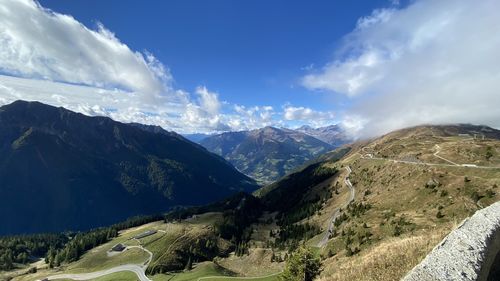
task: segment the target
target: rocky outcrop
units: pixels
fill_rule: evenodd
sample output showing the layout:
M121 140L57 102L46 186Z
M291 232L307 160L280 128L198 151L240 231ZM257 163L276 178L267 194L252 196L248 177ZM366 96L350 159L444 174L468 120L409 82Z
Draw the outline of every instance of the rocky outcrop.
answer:
M432 250L433 251L402 280L407 281L434 280L497 280L499 258L500 242L500 201L488 207L478 211L471 217L465 220L453 231L437 246ZM491 276L495 273L495 277Z

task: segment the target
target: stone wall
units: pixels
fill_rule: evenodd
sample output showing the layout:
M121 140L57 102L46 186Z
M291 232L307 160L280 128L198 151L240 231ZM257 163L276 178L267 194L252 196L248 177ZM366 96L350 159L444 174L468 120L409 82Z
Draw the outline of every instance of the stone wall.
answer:
M500 202L497 202L484 209L478 211L471 217L465 220L438 245L427 256L424 260L411 271L407 275L403 281L441 280L500 280L498 275L500 271L500 258L499 254L500 246Z

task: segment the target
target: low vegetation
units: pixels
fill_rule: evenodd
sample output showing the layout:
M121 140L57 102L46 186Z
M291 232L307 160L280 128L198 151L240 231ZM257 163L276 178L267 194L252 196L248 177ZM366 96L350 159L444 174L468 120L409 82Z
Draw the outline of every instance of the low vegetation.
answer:
M77 234L64 234L54 237L54 244L39 246L48 254L47 262L61 270L73 270L75 264L83 264L93 258L111 259L102 253L118 242L142 246L154 254L146 273L155 281L209 280L241 280L245 277L263 276L260 280L372 280L399 280L414 266L459 222L479 209L499 200L500 170L444 165L419 165L406 162L442 163L434 154L436 143L442 147L442 154L457 161L476 154L484 162L487 151L492 151L488 161L496 161L498 141L488 140L466 140L423 127L393 133L364 145L366 149L355 147L337 163L329 160L316 162L251 195L242 193L209 205L171 210L162 220L153 224L143 224L158 218L138 218L123 224ZM350 180L356 189L354 201L345 206L349 193L344 181L346 174L345 166L351 167ZM155 229L164 231L143 239L128 240L135 235L148 229ZM325 227L339 207L339 213L331 232L326 232ZM329 239L324 248L307 248L316 245L327 234ZM145 258L134 260L130 252L121 255L122 259L142 263ZM383 154L387 159L360 157L369 152L378 157ZM0 250L16 250L15 245L0 246ZM393 159L403 159L404 163L389 161ZM37 246L25 246L32 252ZM105 247L94 247L103 243ZM473 145L475 150L467 151Z

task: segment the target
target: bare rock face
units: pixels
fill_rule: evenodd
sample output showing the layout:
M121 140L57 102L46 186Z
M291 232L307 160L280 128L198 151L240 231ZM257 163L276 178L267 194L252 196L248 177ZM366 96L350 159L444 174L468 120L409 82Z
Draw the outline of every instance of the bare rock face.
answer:
M453 231L437 246L432 250L433 251L402 280L407 281L434 280L496 280L496 274L499 259L498 258L500 247L500 201L488 207L478 211L471 217L463 221L459 227Z

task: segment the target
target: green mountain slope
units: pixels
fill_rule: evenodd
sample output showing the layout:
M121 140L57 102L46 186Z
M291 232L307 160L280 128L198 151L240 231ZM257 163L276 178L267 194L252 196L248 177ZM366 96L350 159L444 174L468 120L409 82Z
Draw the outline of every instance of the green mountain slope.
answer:
M287 129L280 129L272 127L267 127L257 130L225 133L208 137L199 143L209 150L222 156L236 167L240 171L250 176L259 181L268 183L276 180L300 166L306 162L332 149L332 146L313 137L303 133Z
M287 259L301 244L313 249L321 259L322 271L317 280L399 280L464 219L480 209L500 200L500 131L484 126L460 125L422 126L400 130L375 139L358 142L325 154L272 184L253 192L256 197L241 193L205 206L174 209L164 220L123 231L117 237L102 246L89 251L79 260L54 269L40 269L37 277L51 276L77 267L84 272L93 271L86 265L98 256L109 266L125 261L136 262L135 252L129 251L117 256L106 256L105 252L117 243L136 245L129 237L150 230L158 229L157 233L140 241L142 247L153 252L153 261L145 271L152 280L189 280L200 278L207 280L239 280L261 276L264 281L279 278ZM191 270L165 273L164 270L189 268L190 260L198 260ZM37 279L34 274L13 279L31 281ZM216 272L205 272L204 267L217 268Z
M222 198L238 191L253 191L256 187L254 181L240 173L226 161L178 135L162 130L147 130L136 125L124 124L102 117L89 117L60 108L53 107L39 103L18 101L0 108L0 220L2 224L0 233L21 233L82 229L109 224L137 214L145 214L166 211L172 206L202 204Z

